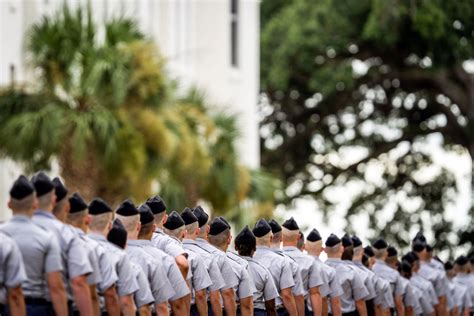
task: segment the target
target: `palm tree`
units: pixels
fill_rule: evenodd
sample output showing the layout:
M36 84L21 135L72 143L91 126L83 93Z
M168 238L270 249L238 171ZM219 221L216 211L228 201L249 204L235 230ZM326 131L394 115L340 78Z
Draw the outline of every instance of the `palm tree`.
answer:
M89 198L99 195L114 203L129 195L140 200L157 190L168 199L170 205L179 208L205 200L220 214L238 207L243 201L273 201L273 191L268 195L255 188L254 175L258 174L239 165L234 145L238 136L234 118L220 113L210 113L204 97L196 89L183 96L178 95L173 83L166 78L163 60L154 45L139 30L135 22L123 17L110 20L101 28L92 21L90 7L70 10L66 4L58 14L44 18L32 27L26 45L33 69L37 75L24 86L6 89L0 93L0 154L24 163L30 171L49 167L53 159L57 159L61 168L61 174L68 186ZM263 184L274 189L276 182L270 180Z

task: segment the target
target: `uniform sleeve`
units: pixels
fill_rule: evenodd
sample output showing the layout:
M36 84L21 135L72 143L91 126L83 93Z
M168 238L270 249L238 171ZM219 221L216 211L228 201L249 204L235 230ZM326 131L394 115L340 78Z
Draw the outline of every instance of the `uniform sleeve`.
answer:
M341 284L337 275L335 272L336 271L333 271L327 274L328 278L328 282L330 290L330 297L333 298L339 297L343 294L343 290Z
M239 297L240 299L248 297L253 297L254 292L256 291L252 281L247 270L243 267L242 268L241 273L241 277L240 282L238 288Z
M77 236L72 239L68 249L67 256L67 260L68 272L69 280L79 276L86 275L90 274L92 272L92 268L88 259L88 256L85 248L81 241Z
M368 295L369 294L361 278L360 277L357 273L353 272L353 276L351 284L354 300L358 300L365 299Z
M166 275L164 268L162 264L158 262L152 262L154 263L149 262L151 275L150 276L150 280L153 297L156 304L164 303L174 296L175 292L173 288Z
M324 283L323 278L323 274L320 268L317 264L314 259L310 258L308 259L311 260L311 264L308 277L308 284L309 288L319 287L323 285Z
M403 284L401 278L401 276L397 273L399 272L394 272L397 274L396 279L394 290L394 296L402 296L404 292L404 289Z
M217 263L217 259L213 258L210 263L210 267L208 271L209 274L212 282L212 284L209 288L209 291L215 291L223 289L225 285L224 279L220 270Z
M264 286L263 293L265 301L268 301L277 298L279 295L278 290L274 282L273 278L268 270L265 269L265 275L263 276L264 282Z
M164 244L164 251L168 254L174 258L179 257L177 256L182 255L186 252L185 251L182 247L175 243L169 240L167 240Z
M420 304L422 308L424 316L425 315L430 314L434 312L434 309L430 299L428 295L427 297L427 293L422 293L422 294L420 297Z
M57 238L56 238L51 234L49 234L49 237L46 242L47 242L47 246L45 260L45 272L48 273L52 272L63 271L62 261L61 256L59 244Z
M429 287L428 291L430 296L431 303L433 306L438 304L439 302L439 301L433 286L429 281L428 283Z
M408 307L415 307L415 299L413 291L411 285L407 284L406 287L406 289L404 297L404 305Z
M442 272L441 272L436 279L435 284L435 290L438 296L438 297L447 295L448 291L448 287L447 278L446 278L444 273Z
M283 262L282 263L282 270L280 276L279 282L279 286L280 290L282 290L288 288L293 288L295 285L295 279L294 281L292 270L289 262L285 261Z
M97 256L93 249L89 248L85 248L88 254L88 259L92 269L92 273L90 273L87 279L88 284L91 285L101 284L102 278L100 274L100 270L99 261ZM84 246L88 247L87 245Z
M137 266L133 267L135 275L134 277L135 281L136 286L137 284L137 289L134 293L134 299L137 309L145 305L149 305L153 303L154 299L152 294L151 289L145 274L141 268Z
M193 271L193 278L192 278L194 290L197 291L208 288L212 285L212 281L206 269L205 265L203 261L200 257L193 255L193 263L192 267Z
M137 291L139 287L137 283L137 280L133 272L131 263L128 258L124 253L120 259L118 263L117 272L118 275L117 290L119 297L127 296Z
M365 285L368 291L369 295L368 294L368 299L375 299L373 298L377 297L377 292L375 286L375 282L373 276L367 274L367 277L365 281Z
M6 288L14 288L20 286L27 278L22 257L21 253L18 247L14 241L10 240L5 248L8 249L4 255L5 259L3 264L4 272L4 284Z
M321 276L323 284L321 285L320 292L322 297L327 297L329 296L331 291L330 290L327 271L324 270L322 266L320 266Z
M233 288L237 286L239 281L238 280L230 265L227 260L227 258L224 254L223 256L219 256L220 265L222 277L223 277L225 285L223 289L222 290Z
M169 281L174 287L175 295L169 299L172 301L181 298L189 294L190 292L186 282L182 276L181 272L178 267L174 259L167 255L163 260L165 270L167 271L167 277Z
M294 288L293 286L292 291L293 295L297 296L301 295L305 295L306 293L303 282L300 269L296 263L295 263L293 267L293 276L295 283Z
M111 260L106 256L105 252L101 252L100 255L98 254L100 274L101 276L101 281L98 288L100 293L103 293L118 281L118 277L117 272L113 265ZM102 247L101 245L97 245L97 247Z

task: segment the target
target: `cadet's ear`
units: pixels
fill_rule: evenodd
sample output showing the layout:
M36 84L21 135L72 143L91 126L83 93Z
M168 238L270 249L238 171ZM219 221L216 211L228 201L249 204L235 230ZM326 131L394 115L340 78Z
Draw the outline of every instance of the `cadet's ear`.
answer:
M11 200L9 200L7 204L8 208L11 209L12 209L11 204Z
M91 221L91 216L88 214L86 214L84 220L86 225L89 225Z
M155 224L153 224L153 227L152 231L155 232L157 227L157 225Z
M162 219L162 224L165 224L168 218L168 215L166 214L165 213Z
M206 234L209 234L210 230L210 226L208 225L206 225Z
M137 231L138 232L139 232L141 228L141 224L139 221L137 224L137 229L136 227Z

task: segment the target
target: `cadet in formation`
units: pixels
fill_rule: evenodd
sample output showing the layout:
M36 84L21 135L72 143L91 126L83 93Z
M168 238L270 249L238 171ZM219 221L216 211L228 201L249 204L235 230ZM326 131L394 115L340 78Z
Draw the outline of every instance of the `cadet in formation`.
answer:
M180 213L169 210L160 196L151 197L138 206L127 198L115 210L105 201L98 197L88 203L77 193L71 194L59 178L50 179L44 172L39 172L31 180L21 175L11 187L9 205L13 213L12 219L0 226L0 315L180 315L237 315L390 316L472 316L474 296L473 260L461 255L453 262L443 264L435 255L435 249L420 232L413 239L410 252L402 254L381 237L365 248L358 236L328 236L324 243L317 229L312 229L306 238L293 217L280 224L274 219L257 221L251 230L247 225L233 239L231 224L223 217L211 218L202 207L186 208ZM326 261L320 260L323 252L328 256Z

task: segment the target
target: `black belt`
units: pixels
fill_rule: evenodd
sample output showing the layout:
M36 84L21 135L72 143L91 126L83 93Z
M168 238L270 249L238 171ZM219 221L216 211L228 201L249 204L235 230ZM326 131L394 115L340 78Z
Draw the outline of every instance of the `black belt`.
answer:
M45 299L41 298L25 297L25 304L28 305L51 305L51 302L50 302Z
M353 312L342 313L342 316L358 316L358 312L356 311L351 311Z

